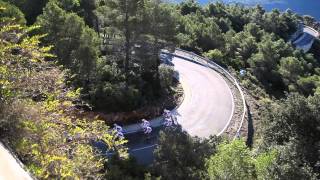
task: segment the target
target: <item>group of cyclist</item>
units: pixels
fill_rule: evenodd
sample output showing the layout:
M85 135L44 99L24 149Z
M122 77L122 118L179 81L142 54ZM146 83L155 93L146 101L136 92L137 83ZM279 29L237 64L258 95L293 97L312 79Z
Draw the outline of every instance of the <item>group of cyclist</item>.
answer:
M175 115L170 111L166 109L165 108L162 115L163 119L162 124L165 128L169 128L178 125L177 119ZM143 131L143 133L147 136L149 136L152 132L152 128L150 122L142 118L140 126ZM122 127L117 124L114 124L113 130L115 131L115 135L116 137L121 139L124 138L124 131Z

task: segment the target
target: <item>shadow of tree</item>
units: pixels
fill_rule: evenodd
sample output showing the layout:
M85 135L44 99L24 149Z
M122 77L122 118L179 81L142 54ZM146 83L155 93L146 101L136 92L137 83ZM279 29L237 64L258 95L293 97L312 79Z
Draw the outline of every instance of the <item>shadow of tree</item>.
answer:
M247 140L246 142L247 146L251 148L253 143L254 131L253 120L252 115L250 109L250 105L249 107L247 103L246 105L248 116L248 129Z

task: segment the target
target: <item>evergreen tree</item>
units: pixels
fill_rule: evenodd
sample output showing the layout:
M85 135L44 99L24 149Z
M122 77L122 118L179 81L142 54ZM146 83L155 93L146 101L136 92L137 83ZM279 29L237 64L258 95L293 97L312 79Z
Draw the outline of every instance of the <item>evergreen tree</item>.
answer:
M60 64L71 70L71 72L74 76L75 80L74 82L76 85L87 89L89 85L89 81L92 80L92 76L95 71L97 62L99 55L100 40L97 34L84 23L83 19L76 14L67 12L59 7L55 1L50 1L44 9L44 13L40 15L37 22L41 27L41 32L49 34L44 38L45 44L51 44L54 46L53 53L56 54Z

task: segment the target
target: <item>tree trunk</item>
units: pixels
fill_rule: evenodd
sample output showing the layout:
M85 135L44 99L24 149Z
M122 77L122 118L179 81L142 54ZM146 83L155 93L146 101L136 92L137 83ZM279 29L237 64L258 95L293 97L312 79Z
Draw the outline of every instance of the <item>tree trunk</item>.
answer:
M125 24L125 55L125 60L124 65L125 75L126 85L128 88L129 78L129 69L130 53L130 35L129 22L128 5L126 0L125 18L124 24Z
M157 96L160 96L161 89L160 76L159 67L161 62L160 61L158 45L159 38L158 37L158 32L156 23L158 23L157 16L158 18L159 13L158 6L160 2L157 2L156 6L153 13L154 13L153 18L154 23L152 28L153 30L153 34L155 39L154 42L154 53L156 60L156 90L155 92Z
M162 88L161 89L160 76L159 68L161 61L160 63L160 58L158 52L159 54L158 49L158 39L156 35L155 37L154 48L154 52L156 60L156 89L155 93L157 93L154 95L159 96L160 96L160 91Z

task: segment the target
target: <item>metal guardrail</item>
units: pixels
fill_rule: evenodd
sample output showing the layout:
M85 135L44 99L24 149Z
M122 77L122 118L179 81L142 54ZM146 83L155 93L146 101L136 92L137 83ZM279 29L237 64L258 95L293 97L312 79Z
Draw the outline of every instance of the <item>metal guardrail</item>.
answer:
M180 55L177 53L182 52L183 54L184 55L182 56L189 55L191 59L198 63L205 65L211 64L210 65L214 66L210 68L212 68L216 70L218 72L223 75L231 81L237 88L241 96L242 101L243 105L243 112L241 117L241 121L236 133L237 134L233 137L235 138L240 137L240 132L243 125L243 124L247 110L246 105L244 94L236 78L232 76L229 72L222 67L216 63L207 58L200 56L192 52L187 51L177 48L175 54Z
M319 33L318 31L313 28L309 26L304 25L303 28L305 28L313 32L314 33L313 36L317 38L318 38L320 34Z

